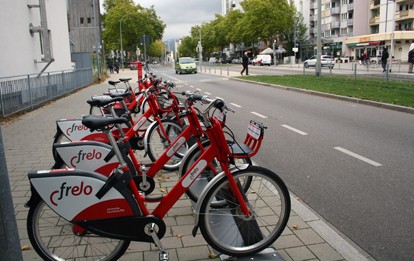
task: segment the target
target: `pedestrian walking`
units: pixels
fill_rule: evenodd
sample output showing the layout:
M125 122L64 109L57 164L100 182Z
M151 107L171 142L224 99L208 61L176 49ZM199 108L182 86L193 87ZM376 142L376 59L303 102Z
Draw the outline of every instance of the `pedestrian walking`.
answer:
M414 57L414 43L411 43L411 44L408 54L408 58L409 68L408 73L413 73Z
M384 45L383 50L381 56L381 62L383 70L383 72L386 72L387 62L389 55L386 45L385 47Z
M111 74L113 74L114 73L114 69L112 61L110 61L108 65L110 73Z
M119 65L118 61L115 61L114 68L117 73L119 73Z
M248 52L249 51L246 51L243 56L242 59L243 70L241 71L241 75L243 75L244 71L246 71L246 75L249 75L248 72L249 57L247 56Z

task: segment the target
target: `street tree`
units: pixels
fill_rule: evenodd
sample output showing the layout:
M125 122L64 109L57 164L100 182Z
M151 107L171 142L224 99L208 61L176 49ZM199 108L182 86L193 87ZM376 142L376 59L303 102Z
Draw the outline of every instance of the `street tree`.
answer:
M126 0L106 0L105 2L108 7L106 15L105 13L103 36L105 47L108 52L112 50L121 50L120 31L122 27L122 49L126 52L135 52L137 47L143 50L143 44L140 40L143 35L148 35L153 42L161 39L165 28L165 24L158 17L153 6L149 8L144 8L138 4L135 5L132 1ZM149 49L152 49L148 46Z
M196 51L197 41L193 38L189 36L187 36L183 38L180 45L178 49L178 55L181 57L196 57L197 53Z
M297 47L299 49L308 44L307 26L306 25L303 18L302 14L296 11L294 18L294 23L292 27L288 28L286 28L280 33L279 37L286 49L289 55L293 55L293 47Z
M270 42L282 32L284 28L290 28L293 24L294 9L291 4L291 3L286 0L244 0L241 4L244 11L244 16L237 25L238 29L237 33L245 43L253 43L259 40Z

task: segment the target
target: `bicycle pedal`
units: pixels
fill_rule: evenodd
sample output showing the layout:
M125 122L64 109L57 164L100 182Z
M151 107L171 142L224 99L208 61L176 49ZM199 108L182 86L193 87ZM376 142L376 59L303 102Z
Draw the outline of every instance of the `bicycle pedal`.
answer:
M167 252L160 252L159 259L161 261L169 261L169 253Z

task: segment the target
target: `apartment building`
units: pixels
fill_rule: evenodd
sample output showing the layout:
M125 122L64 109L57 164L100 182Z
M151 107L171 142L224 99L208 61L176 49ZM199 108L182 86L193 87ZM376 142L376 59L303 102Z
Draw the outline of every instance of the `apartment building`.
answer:
M331 54L335 56L348 57L352 59L358 59L363 52L367 51L371 57L380 56L381 52L383 46L387 46L394 57L403 61L407 60L407 53L410 45L414 40L414 0L321 0L321 35L323 47L322 53ZM318 0L295 0L296 9L303 14L305 22L309 28L309 39L314 44L317 37L317 30Z
M367 50L371 57L380 55L380 52L383 46L387 46L391 55L398 60L407 61L407 55L411 43L414 43L414 0L371 0L369 3L369 10L368 17L370 33L369 34L363 35L356 35L346 40L347 46L351 48L352 54L357 57L363 50Z

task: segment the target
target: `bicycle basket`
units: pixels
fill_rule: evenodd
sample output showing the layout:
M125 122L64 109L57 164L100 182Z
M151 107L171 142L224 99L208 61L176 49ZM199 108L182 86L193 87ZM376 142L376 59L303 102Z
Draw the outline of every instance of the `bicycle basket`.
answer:
M230 145L230 150L232 153L234 158L249 158L254 156L259 150L263 139L265 126L263 124L254 120L251 120L248 126L247 131L246 138L242 144L236 142Z

